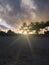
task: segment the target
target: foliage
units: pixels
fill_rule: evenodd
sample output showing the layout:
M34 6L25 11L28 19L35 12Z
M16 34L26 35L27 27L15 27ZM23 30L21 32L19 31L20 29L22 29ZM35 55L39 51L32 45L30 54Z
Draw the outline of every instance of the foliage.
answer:
M25 23L23 23L21 29L24 30L26 26L28 30L31 31L36 30L36 33L37 35L41 28L42 29L43 29L49 26L49 21L43 22L44 21L40 22L31 22L27 27L27 24Z

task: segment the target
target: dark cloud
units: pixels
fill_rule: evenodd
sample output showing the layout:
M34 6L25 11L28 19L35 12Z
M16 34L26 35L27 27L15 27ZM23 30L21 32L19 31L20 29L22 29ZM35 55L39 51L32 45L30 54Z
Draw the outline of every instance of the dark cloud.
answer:
M18 25L17 24L21 23L19 22L32 21L38 21L45 20L49 20L49 0L0 0L0 18L4 18L2 19L6 20L6 23L11 26L17 28ZM3 28L3 27L2 26L2 28Z
M46 19L44 20L49 20L49 0L34 0L35 3L37 7L37 16L38 14L41 20L42 20Z
M45 10L49 9L49 0L34 0L36 5L37 5L38 10L40 10L42 12Z

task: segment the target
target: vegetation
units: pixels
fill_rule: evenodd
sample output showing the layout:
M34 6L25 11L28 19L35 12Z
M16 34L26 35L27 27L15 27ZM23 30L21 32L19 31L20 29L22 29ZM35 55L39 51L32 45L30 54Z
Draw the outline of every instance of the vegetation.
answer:
M21 29L21 30L25 30L24 29L27 30L28 29L30 31L36 30L36 33L37 35L41 28L42 29L43 29L49 26L49 21L45 22L41 21L43 22L31 22L27 27L27 24L25 23L22 24ZM47 30L48 32L48 29ZM26 28L27 28L27 29L26 29Z
M15 33L10 30L6 33L2 31L0 31L0 36L10 36L13 35L11 36L16 35Z
M37 32L35 32L38 36L39 34L40 29L46 29L45 33L44 31L45 35L49 35L49 30L45 27L49 27L49 21L45 22L41 21L43 22L31 22L28 26L25 21L20 28L20 30L23 30L22 33L25 31L27 31L28 34L30 30L30 32L31 32L35 30ZM1 31L0 30L0 35L17 35L15 33L10 30L6 33L5 33Z

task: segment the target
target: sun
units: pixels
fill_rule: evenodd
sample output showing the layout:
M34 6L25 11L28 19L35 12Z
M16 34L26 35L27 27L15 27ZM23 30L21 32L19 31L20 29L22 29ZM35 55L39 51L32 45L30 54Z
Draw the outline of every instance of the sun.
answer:
M28 35L27 31L25 31L21 34L25 35Z

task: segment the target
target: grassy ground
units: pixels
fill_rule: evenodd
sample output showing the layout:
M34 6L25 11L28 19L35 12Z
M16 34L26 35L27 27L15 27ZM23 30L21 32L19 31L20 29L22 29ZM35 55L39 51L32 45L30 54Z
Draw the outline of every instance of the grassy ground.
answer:
M0 36L0 65L49 65L49 37L45 37L32 35L28 36L24 35L18 35L16 36Z

